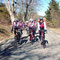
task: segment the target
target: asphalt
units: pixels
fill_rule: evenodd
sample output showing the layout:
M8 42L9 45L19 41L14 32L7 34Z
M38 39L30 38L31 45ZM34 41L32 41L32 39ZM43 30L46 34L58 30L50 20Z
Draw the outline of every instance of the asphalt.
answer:
M44 39L48 41L48 44L46 44L46 48L43 48L41 45L41 43L39 39L36 40L38 41L36 41L32 44L30 43L28 35L27 36L26 31L23 31L23 34L21 39L22 43L21 46L19 43L16 48L15 46L16 42L15 44L14 41L15 43L14 38L12 38L4 43L5 44L0 45L0 60L60 60L60 36L59 38L60 35L56 34L54 31L48 30L46 35L46 39ZM37 33L36 35L38 35ZM38 37L37 36L37 38L38 38Z

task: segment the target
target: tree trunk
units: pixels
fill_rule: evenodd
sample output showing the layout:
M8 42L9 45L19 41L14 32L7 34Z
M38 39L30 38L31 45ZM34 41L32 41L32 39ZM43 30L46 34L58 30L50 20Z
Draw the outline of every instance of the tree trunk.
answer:
M7 0L5 0L5 5L10 15L11 20L12 24L14 20L14 16L15 16L13 12L14 12L14 0L12 0L12 9L9 1L9 0L8 1L8 2L7 4ZM16 9L16 3L15 5L15 11ZM16 0L15 0L15 4L16 2Z

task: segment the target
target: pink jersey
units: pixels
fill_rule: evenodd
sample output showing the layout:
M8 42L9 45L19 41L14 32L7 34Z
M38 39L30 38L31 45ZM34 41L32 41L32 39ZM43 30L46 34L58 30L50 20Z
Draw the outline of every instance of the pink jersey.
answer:
M30 21L28 24L28 27L32 27L32 23Z
M31 22L29 22L29 27L31 27L35 29L37 26L37 22L35 21Z
M35 21L33 21L33 28L36 28L37 26L37 22Z
M22 29L23 27L23 23L21 22L19 22L19 28Z
M19 27L19 21L14 21L13 24L13 28L18 27Z

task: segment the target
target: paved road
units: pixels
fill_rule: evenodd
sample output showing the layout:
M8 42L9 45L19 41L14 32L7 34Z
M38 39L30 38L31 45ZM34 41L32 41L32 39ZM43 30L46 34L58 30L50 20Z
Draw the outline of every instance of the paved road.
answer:
M38 41L34 43L33 45L29 41L27 41L29 37L27 37L26 32L24 31L23 37L22 40L24 40L26 43L23 43L22 45L18 45L17 49L16 48L14 48L13 41L15 40L12 38L6 42L5 44L2 45L0 48L1 52L0 52L0 60L60 60L60 36L54 32L50 30L48 30L48 33L46 34L46 40L48 40L49 44L47 44L47 47L45 49L44 48L42 48L42 46L40 45L40 42ZM26 36L25 35L26 35ZM25 37L24 37L25 36ZM27 41L27 42L26 41ZM3 50L3 51L2 51Z

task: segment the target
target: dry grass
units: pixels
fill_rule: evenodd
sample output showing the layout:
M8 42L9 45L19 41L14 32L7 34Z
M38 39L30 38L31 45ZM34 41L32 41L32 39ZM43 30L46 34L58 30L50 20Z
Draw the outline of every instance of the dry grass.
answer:
M58 34L60 34L60 28L49 28L54 31Z
M1 43L7 40L13 36L11 33L11 25L1 24L0 25L0 30L1 28L0 33L0 43Z
M0 39L0 44L3 43L8 40L12 37L13 37L13 34L9 36L2 35L2 37L0 34L1 39L0 37L1 41ZM3 38L3 36L4 36L4 37Z

